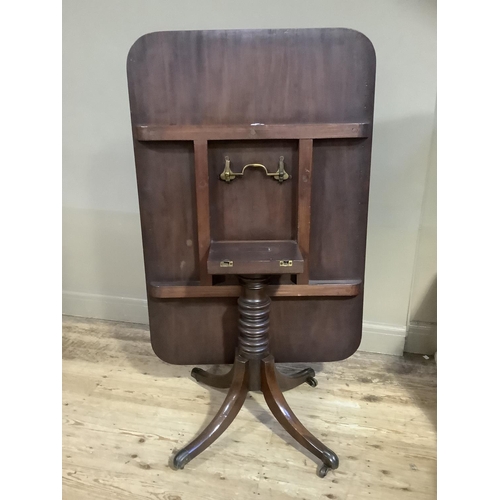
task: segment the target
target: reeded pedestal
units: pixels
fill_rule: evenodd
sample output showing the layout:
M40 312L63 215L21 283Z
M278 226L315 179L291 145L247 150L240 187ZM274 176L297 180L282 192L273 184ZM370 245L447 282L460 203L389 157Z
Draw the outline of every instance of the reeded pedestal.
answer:
M272 413L288 433L299 443L322 461L317 474L323 478L328 471L338 468L339 460L335 453L323 444L304 427L291 410L282 393L305 382L313 387L317 386L314 370L308 368L291 375L284 375L277 370L272 356L269 351L269 313L271 301L266 292L266 287L269 280L269 275L239 276L243 292L238 300L239 320L239 343L234 365L226 375L214 375L198 368L192 369L192 376L198 381L217 388L229 388L228 393L219 411L201 434L175 455L173 463L176 469L181 469L210 445L227 429L242 407L249 390L261 390Z

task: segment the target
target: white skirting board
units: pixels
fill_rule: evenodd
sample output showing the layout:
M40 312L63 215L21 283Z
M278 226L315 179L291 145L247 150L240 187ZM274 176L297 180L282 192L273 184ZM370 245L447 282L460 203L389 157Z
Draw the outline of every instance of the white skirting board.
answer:
M62 310L65 315L144 324L148 324L147 301L143 299L63 291L62 296ZM406 330L405 325L399 326L368 322L363 322L363 335L361 344L358 350L362 351L394 355L402 355L405 346Z
M434 355L437 349L437 326L435 323L409 322L408 331L404 351L406 352L420 354Z
M406 334L406 325L401 326L363 321L362 340L359 349L360 351L377 353L394 355L403 356Z
M149 324L147 305L146 299L142 299L75 292L63 291L62 296L62 311L64 315L83 317L143 324Z

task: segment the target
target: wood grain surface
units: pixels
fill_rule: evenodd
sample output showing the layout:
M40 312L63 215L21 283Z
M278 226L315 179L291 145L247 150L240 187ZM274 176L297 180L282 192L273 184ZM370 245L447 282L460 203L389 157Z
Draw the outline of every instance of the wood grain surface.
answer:
M211 241L210 228L209 193L209 181L207 160L208 152L208 145L206 140L195 140L194 145L195 179L196 185L196 207L197 211L196 215L197 225L198 252L200 276L200 285L204 286L212 284L212 280L208 273L207 266L207 259Z
M370 41L358 31L340 28L314 29L155 32L140 37L128 52L127 69L147 286L149 291L158 290L152 283L199 283L199 297L178 296L179 289L147 295L152 345L159 358L177 364L232 362L237 323L236 301L206 293L207 287L218 284L206 271L207 245L213 241L270 240L296 240L304 258L304 272L292 276L299 286L309 286L309 280L360 282L355 294L314 297L303 293L305 289L288 289L287 295L273 300L271 315L273 349L278 361L331 361L343 359L353 354L361 342L367 219L375 76L375 51ZM240 172L246 164L263 164L270 172L276 172L281 155L290 178L281 183L266 175L262 168L248 168L244 175L227 184L219 178L228 156L234 172Z
M311 282L307 285L283 284L268 286L268 294L272 297L331 297L336 296L345 297L356 296L360 290L361 280L336 280L338 281ZM191 298L214 297L239 297L241 293L241 287L236 284L232 285L200 286L199 283L191 284L187 284L180 282L170 282L166 283L156 282L151 282L148 287L148 291L151 297L167 299L170 298Z
M300 250L305 259L304 271L297 279L297 284L309 284L309 260L310 238L311 201L312 189L311 182L312 178L313 156L313 141L309 139L301 139L299 142L299 150L297 192L297 242Z
M302 273L304 262L296 241L285 241L273 240L269 241L262 240L258 241L244 241L240 242L224 241L212 242L208 259L208 272L213 275L228 274L287 274ZM222 261L231 261L231 267L221 267ZM285 260L291 265L284 267L279 263Z
M224 399L226 391L208 388L195 382L189 375L192 365L174 366L162 362L152 351L147 326L65 317L63 323L63 500L259 500L432 500L436 498L436 365L420 356L408 358L359 353L342 362L311 364L320 385L314 389L305 384L286 393L286 399L302 422L340 456L341 468L320 480L314 470L315 458L299 449L270 414L261 393L251 392L231 428L183 471L173 471L169 463L170 457L205 426L216 413ZM218 366L215 371L223 374L230 367ZM279 365L280 370L287 371L287 365Z
M371 128L368 123L336 123L334 124L296 124L284 125L280 124L270 125L259 124L251 125L236 125L232 126L216 125L169 126L155 125L138 125L134 127L134 134L137 140L143 141L182 140L244 140L267 139L295 139L352 138L367 137Z

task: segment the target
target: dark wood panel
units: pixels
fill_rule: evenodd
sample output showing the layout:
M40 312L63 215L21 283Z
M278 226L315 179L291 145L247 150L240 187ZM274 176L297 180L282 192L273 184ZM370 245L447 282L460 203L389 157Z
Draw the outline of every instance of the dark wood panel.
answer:
M198 249L200 281L200 285L207 285L211 284L212 280L207 271L207 261L211 238L210 233L209 189L208 164L208 149L206 140L194 140L194 147L195 176L196 186L197 227L198 231Z
M148 297L148 305L152 347L158 357L167 362L175 364L208 363L230 363L234 362L234 357L238 335L237 325L238 317L236 298L225 298L181 299L163 300Z
M259 124L226 126L222 125L204 125L168 126L149 124L142 124L134 127L135 138L140 141L222 140L246 140L269 139L307 139L336 138L352 138L367 137L371 126L367 123L326 123L324 124L294 124L284 125L280 124L268 125Z
M303 258L295 241L282 241L272 240L270 241L224 241L212 242L208 258L208 272L213 275L232 274L286 274L303 272L304 264ZM288 265L283 268L284 260ZM221 265L223 263L229 265Z
M199 280L198 243L197 231L193 147L192 143L180 142L170 142L168 143L135 143L136 162L141 166L137 170L138 187L145 266L147 280L186 281Z
M364 277L369 180L369 166L371 150L371 139L363 140L320 140L314 142L314 173L312 181L313 194L311 209L311 245L309 257L310 265L310 280L330 280L360 278Z
M297 239L300 250L305 260L304 265L304 272L296 278L299 284L305 284L309 283L309 259L310 237L311 194L311 187L313 160L313 141L309 139L300 139L299 144L298 179L297 180L298 191L297 198Z
M210 211L212 239L220 241L263 240L290 240L296 238L296 228L294 203L296 188L296 178L298 155L298 141L217 141L209 142ZM232 170L240 172L245 164L256 163L265 165L269 171L277 171L280 156L284 157L285 169L292 177L280 184L259 168L247 169L243 177L239 177L228 183L219 178L224 168L226 155L230 158Z
M344 359L355 352L361 340L362 320L362 295L348 298L328 298L322 297L292 298L288 297L274 298L271 303L270 323L271 350L278 362L324 362ZM238 335L238 315L236 298L219 298L179 299L165 300L149 298L150 325L152 346L156 354L164 361L175 364L206 364L233 363Z
M360 344L362 331L362 315L363 297L362 292L355 297L336 297L276 298L272 300L271 313L270 348L278 362L319 362L334 361L344 359L354 353Z
M331 29L243 30L211 31L177 31L149 33L136 40L129 53L127 62L132 118L133 124L190 125L236 125L256 123L271 124L349 123L371 123L373 111L373 95L375 56L371 42L361 33L348 29L337 28Z

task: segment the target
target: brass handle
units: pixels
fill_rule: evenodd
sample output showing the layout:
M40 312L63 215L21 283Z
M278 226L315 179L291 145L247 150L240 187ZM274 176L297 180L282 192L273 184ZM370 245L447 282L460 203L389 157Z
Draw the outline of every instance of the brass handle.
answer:
M284 164L284 157L280 155L278 169L276 172L268 172L268 171L265 165L256 163L252 164L248 164L243 167L241 172L232 172L230 165L230 160L227 155L225 158L225 166L223 171L220 175L220 179L225 181L229 183L233 180L238 176L243 176L246 169L249 167L263 168L267 176L272 177L280 183L292 177L285 171Z

